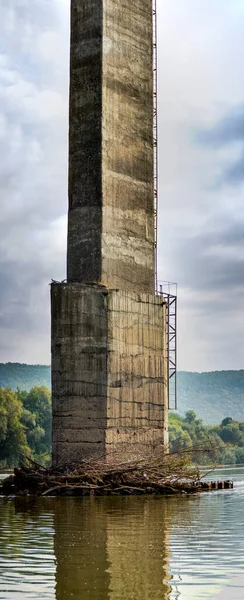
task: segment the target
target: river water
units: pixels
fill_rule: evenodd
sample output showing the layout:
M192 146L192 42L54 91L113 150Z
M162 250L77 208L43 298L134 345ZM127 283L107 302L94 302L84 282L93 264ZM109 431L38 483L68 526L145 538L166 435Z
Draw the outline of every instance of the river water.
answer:
M46 498L33 500L26 498L0 499L0 600L48 599L65 600L191 600L209 599L235 600L244 598L244 467L231 467L217 472L210 479L233 479L235 483L234 490L207 492L200 495L175 497L87 498Z

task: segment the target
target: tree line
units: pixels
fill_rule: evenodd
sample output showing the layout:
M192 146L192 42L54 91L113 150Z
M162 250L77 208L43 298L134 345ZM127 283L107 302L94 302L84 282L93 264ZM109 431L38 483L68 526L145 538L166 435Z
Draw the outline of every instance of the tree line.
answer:
M194 462L202 464L240 464L244 463L244 422L239 422L229 417L224 418L220 425L204 425L202 420L198 418L193 410L188 410L184 418L176 413L169 413L169 437L170 451L174 452L182 450L191 450L192 454L192 458ZM200 451L203 447L203 452Z
M35 386L29 392L17 389L16 393L9 388L0 388L0 468L15 466L27 456L41 464L48 465L51 459L51 393L49 388L44 386ZM239 464L244 463L244 422L239 422L229 417L224 418L220 425L204 425L202 420L198 418L193 410L188 410L184 418L176 413L169 413L169 437L170 451L175 452L183 450L191 450L194 462L204 464ZM199 452L201 448L207 449L207 452Z

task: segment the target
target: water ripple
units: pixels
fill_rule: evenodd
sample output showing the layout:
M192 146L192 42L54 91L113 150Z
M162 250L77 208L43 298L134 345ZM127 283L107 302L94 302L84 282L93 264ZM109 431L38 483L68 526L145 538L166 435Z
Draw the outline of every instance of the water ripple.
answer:
M233 475L236 481L234 490L218 491L195 496L142 498L65 499L59 498L0 500L0 600L28 600L37 598L45 600L204 600L244 598L244 469L234 469ZM231 478L231 471L221 471L216 478Z

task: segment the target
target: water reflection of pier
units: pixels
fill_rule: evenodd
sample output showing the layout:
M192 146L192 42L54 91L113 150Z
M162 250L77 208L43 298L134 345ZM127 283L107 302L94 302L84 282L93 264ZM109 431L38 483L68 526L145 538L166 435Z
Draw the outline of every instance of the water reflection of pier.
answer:
M150 600L167 600L170 589L168 585L168 547L167 518L167 503L155 499L131 498L83 499L57 499L55 506L54 520L55 534L54 548L56 557L56 600L87 600L129 600Z
M24 497L13 500L2 499L0 503L0 598L33 598L34 596L49 600L157 600L168 600L169 579L173 589L169 597L176 598L220 598L226 591L226 595L243 591L243 529L242 525L244 488L242 468L241 481L237 480L236 489L224 492L192 496L83 499L39 498ZM10 595L5 595L8 588Z

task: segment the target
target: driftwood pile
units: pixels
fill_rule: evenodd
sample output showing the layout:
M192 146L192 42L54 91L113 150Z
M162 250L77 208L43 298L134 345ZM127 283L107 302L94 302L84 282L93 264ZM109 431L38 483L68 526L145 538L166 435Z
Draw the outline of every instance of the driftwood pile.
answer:
M109 457L85 460L80 464L64 470L52 468L46 468L28 459L28 466L24 464L14 470L14 474L3 480L0 489L0 495L5 495L70 496L82 496L93 495L97 496L112 495L159 494L168 494L199 491L203 486L200 480L199 469L189 466L189 452L169 454L153 454L146 458L142 456L121 458L115 455Z

